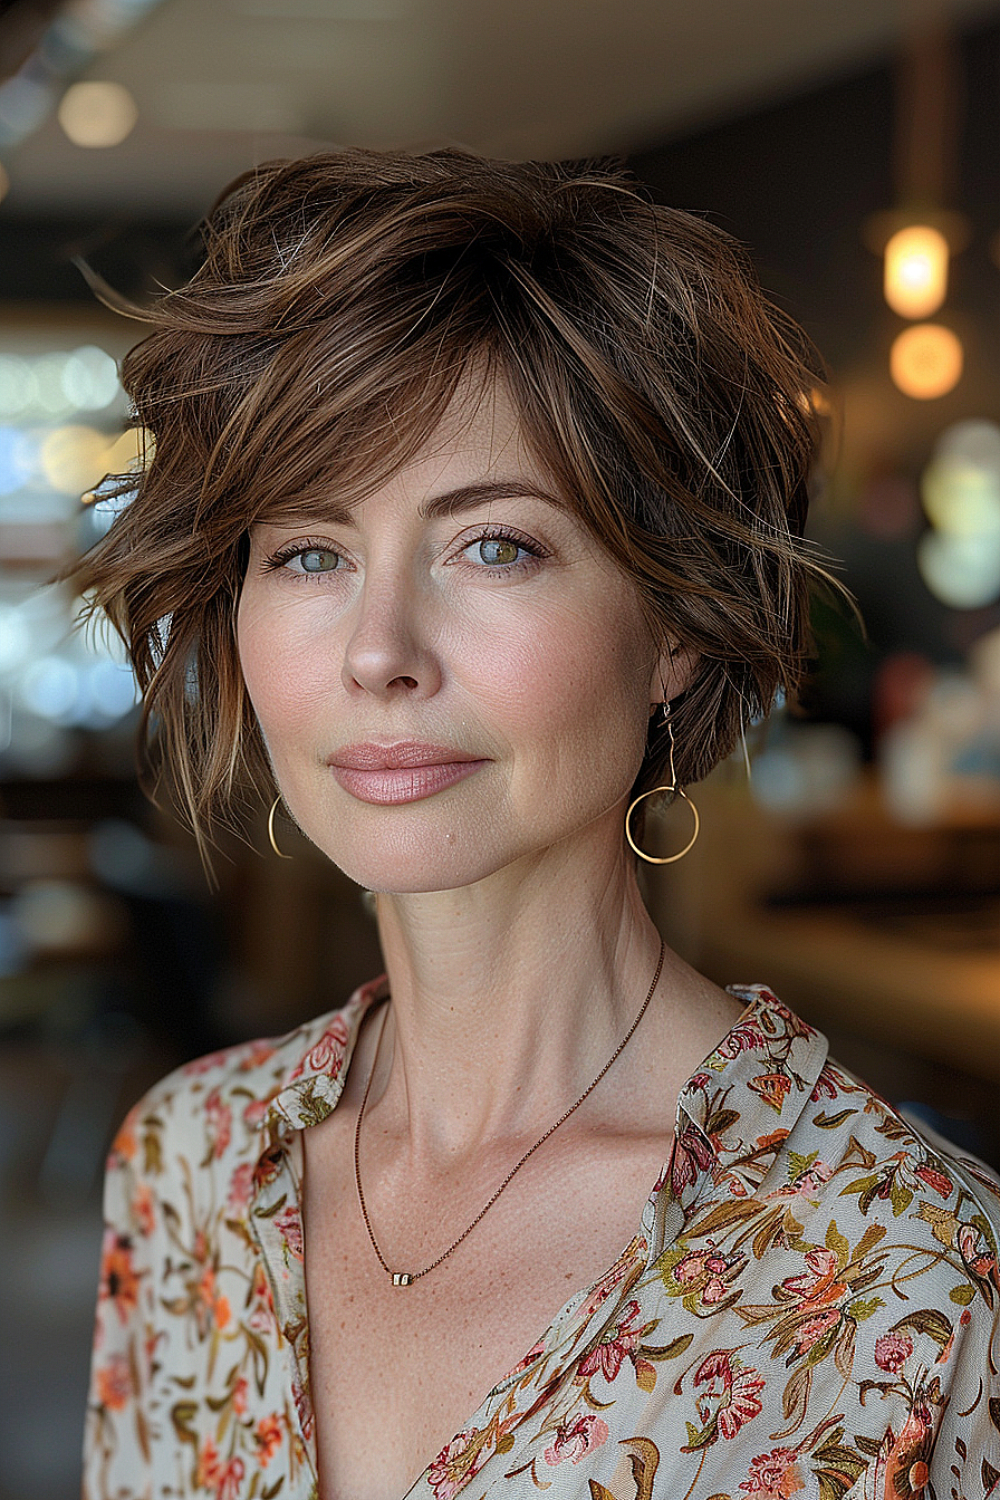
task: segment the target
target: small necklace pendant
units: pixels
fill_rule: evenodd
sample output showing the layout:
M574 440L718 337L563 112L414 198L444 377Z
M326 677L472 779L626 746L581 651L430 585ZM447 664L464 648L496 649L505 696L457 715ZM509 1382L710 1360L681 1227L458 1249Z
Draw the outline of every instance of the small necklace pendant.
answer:
M414 1279L413 1275L409 1273L394 1272L392 1275L392 1285L395 1287L403 1287L411 1285Z

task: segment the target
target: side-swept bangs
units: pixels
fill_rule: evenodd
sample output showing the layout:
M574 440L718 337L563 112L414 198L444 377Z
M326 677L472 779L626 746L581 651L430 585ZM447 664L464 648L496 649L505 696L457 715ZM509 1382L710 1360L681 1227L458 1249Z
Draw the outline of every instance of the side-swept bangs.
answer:
M273 796L265 750L241 679L234 621L252 523L352 503L377 490L415 455L439 425L463 378L503 379L519 411L526 440L557 490L637 585L653 638L689 648L699 665L672 714L679 779L698 780L732 748L743 723L768 711L777 690L795 691L806 661L808 586L820 573L801 538L817 428L812 396L821 377L805 339L761 294L744 251L702 219L651 204L629 176L617 168L493 162L454 150L418 156L352 151L266 165L234 182L203 226L205 258L193 279L146 310L130 309L154 329L126 358L122 374L139 422L155 439L145 469L118 482L134 498L75 574L123 635L145 696L141 740L146 783L167 783L201 840L252 791ZM649 744L635 791L662 781L668 749L662 735Z

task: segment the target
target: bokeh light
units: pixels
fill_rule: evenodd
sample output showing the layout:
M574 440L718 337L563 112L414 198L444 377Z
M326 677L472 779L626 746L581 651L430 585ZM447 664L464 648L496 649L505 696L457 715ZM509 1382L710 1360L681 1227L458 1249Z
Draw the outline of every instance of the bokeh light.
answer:
M920 482L921 499L931 527L918 544L918 566L929 591L950 607L961 609L980 608L1000 597L1000 427L990 421L972 420L954 424L942 433Z
M947 291L949 252L948 243L939 231L927 225L912 225L900 230L891 237L885 248L884 277L884 295L889 306L903 317L915 319L928 317L943 304Z
M939 398L954 389L962 375L964 354L961 342L953 331L939 324L923 323L906 329L896 337L890 352L890 373L895 384L904 394L914 399L927 400Z
M118 145L130 134L138 118L137 106L129 91L117 83L100 81L83 81L71 85L64 94L57 111L59 123L70 141L79 146L90 148L106 148Z

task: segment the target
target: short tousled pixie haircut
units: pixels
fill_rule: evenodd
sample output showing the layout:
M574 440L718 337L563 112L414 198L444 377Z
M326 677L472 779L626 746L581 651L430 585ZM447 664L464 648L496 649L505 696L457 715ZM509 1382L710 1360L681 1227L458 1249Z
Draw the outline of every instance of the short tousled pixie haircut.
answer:
M273 778L238 663L235 622L251 523L371 494L409 461L434 431L464 376L474 370L507 383L529 447L561 495L637 588L654 642L685 648L697 660L690 681L670 707L678 781L696 782L733 749L743 727L767 713L779 691L794 694L807 663L809 586L824 576L802 539L808 481L819 437L814 398L823 374L797 327L764 299L745 251L726 233L697 217L655 204L618 165L509 163L450 149L417 155L351 150L262 165L233 182L202 226L204 259L188 283L133 312L154 328L124 360L123 379L138 424L152 436L141 471L112 482L130 501L73 575L124 638L145 699L139 743L148 787L167 784L201 840L244 808L248 794L273 796ZM669 738L656 716L633 794L662 785L669 763Z

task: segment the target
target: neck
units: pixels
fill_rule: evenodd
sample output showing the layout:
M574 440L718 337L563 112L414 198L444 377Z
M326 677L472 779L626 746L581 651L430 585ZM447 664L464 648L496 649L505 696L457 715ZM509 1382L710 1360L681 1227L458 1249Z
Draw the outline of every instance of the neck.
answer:
M453 1158L492 1142L534 1135L577 1098L605 1064L633 1022L653 979L660 943L637 888L634 871L615 841L592 838L588 852L560 845L512 865L481 882L452 891L378 897L379 927L393 999L368 1108L380 1113L384 1130L406 1135L412 1151Z

